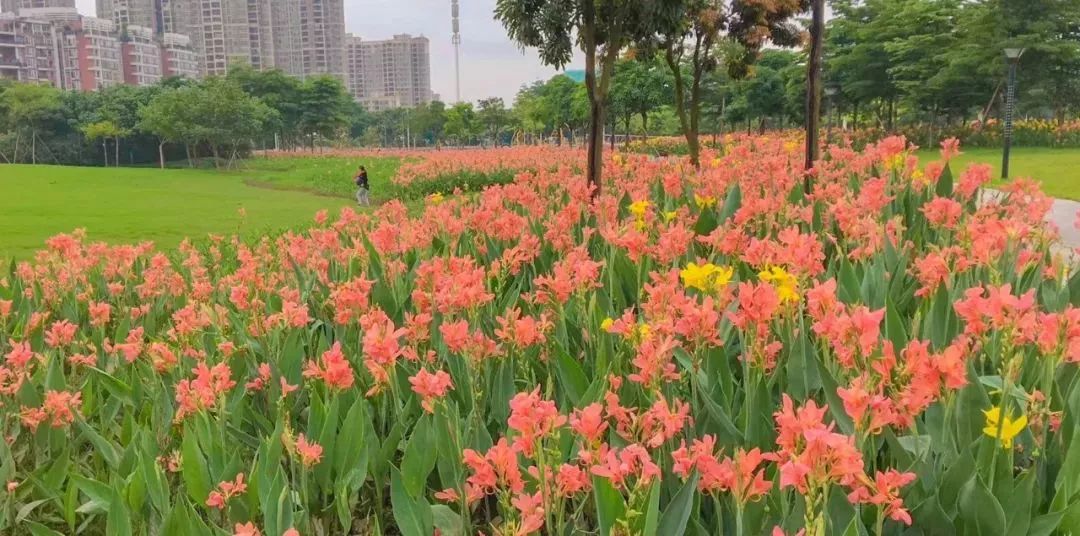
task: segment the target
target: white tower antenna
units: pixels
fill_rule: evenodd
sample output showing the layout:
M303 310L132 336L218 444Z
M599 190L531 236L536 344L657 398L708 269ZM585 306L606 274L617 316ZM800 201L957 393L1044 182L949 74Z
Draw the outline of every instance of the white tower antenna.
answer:
M459 18L459 0L451 0L452 22L452 42L454 46L455 82L455 102L460 104L461 100L460 71L460 48L461 40Z

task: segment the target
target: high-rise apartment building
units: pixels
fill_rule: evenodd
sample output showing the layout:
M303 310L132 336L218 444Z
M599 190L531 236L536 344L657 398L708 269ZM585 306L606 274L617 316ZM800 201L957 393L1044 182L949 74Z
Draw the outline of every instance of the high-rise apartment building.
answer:
M96 5L97 17L112 20L121 31L128 26L139 26L154 29L158 27L155 5L158 3L154 0L97 0Z
M200 75L198 57L191 45L191 38L185 35L166 33L161 35L161 68L163 77L173 77L177 76L189 78L196 78Z
M361 37L351 34L346 34L345 41L345 63L346 77L345 81L347 89L354 99L359 101L365 97L363 78L361 74L363 70L363 41Z
M301 56L303 76L323 74L334 75L343 81L346 79L345 62L344 0L300 0L300 26L302 57Z
M302 77L318 74L331 74L345 80L344 49L344 0L151 0L158 2L163 31L191 35L194 49L199 53L204 75L221 75L226 73L230 65L248 65L257 69L277 68L291 75Z
M125 84L143 86L153 85L162 79L162 59L161 48L156 40L154 31L148 27L131 25L125 27L121 33L121 47L122 69Z
M63 27L60 39L60 47L62 62L63 88L90 91L123 83L123 72L121 64L121 51L120 40L113 21L89 17L82 17L68 23Z
M24 8L17 14L5 13L0 16L0 78L22 81L49 83L61 89L90 91L122 83L144 86L155 84L166 76L197 77L199 73L197 57L187 36L174 34L157 34L151 28L128 24L122 30L111 20L80 16L74 8Z
M61 83L60 65L57 48L58 38L55 28L50 21L16 17L12 14L0 15L0 78L25 82L35 82L48 83L59 87Z
M75 0L0 0L0 11L12 13L17 13L23 9L46 8L65 8L76 9Z
M348 86L354 97L369 110L376 111L396 107L415 107L429 103L432 96L430 78L430 52L429 41L425 36L415 37L401 33L388 40L374 41L363 41L358 37L350 35L347 40Z

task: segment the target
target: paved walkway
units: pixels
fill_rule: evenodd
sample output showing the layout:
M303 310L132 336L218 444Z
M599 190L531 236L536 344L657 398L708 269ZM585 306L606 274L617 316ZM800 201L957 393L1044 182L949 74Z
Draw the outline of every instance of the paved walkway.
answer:
M1056 199L1049 214L1047 216L1047 220L1055 224L1059 230L1062 244L1072 249L1080 248L1080 229L1076 228L1075 223L1077 219L1077 213L1080 212L1080 202L1070 200Z

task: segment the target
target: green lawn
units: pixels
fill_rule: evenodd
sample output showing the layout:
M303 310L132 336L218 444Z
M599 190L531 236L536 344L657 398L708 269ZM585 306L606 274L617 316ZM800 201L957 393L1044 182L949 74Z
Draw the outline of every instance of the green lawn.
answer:
M310 222L315 212L324 208L333 212L352 203L352 163L341 161L331 170L326 159L301 158L282 160L250 160L242 170L224 172L205 170L138 168L90 168L54 166L0 165L0 259L30 257L50 235L85 227L90 239L122 244L150 239L161 247L173 247L185 237L200 238L210 233L240 233L247 237L278 232ZM397 161L368 161L373 190L388 184Z
M352 198L356 189L351 179L360 165L364 165L368 172L372 198L376 203L388 200L394 197L394 190L391 181L400 164L398 159L389 157L349 159L338 157L312 156L308 157L301 156L293 158L254 158L245 162L245 169L242 173L249 184L278 189L287 189L334 196Z
M1012 150L1010 160L1010 176L1014 178L1021 177L1029 177L1042 182L1044 191L1054 197L1080 200L1080 149L1060 149L1020 147ZM1000 177L1002 154L1001 149L962 149L963 153L953 162L953 171L957 174L973 162L992 164L994 171L994 177ZM940 153L935 150L922 150L918 153L923 163L938 159ZM1000 179L995 182L1000 185Z

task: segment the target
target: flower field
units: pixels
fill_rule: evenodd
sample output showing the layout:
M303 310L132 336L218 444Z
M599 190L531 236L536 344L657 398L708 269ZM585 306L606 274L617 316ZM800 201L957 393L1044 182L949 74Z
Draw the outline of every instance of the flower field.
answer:
M699 172L680 160L615 155L606 162L604 191L593 199L569 152L497 165L498 157L476 152L451 164L421 161L401 167L407 182L437 181L448 165L464 173L516 167L515 178L468 196L430 196L418 216L393 201L370 213L317 214L310 229L250 243L227 237L173 251L85 243L79 233L54 237L40 254L0 277L0 379L2 534L462 535L887 534L1068 534L1080 531L1080 275L1051 249L1056 234L1041 221L1051 202L1032 182L1014 181L1000 198L979 200L989 168L949 169L957 144L945 143L941 161L921 169L903 138L888 138L859 152L831 147L805 192L799 145L779 139L747 138L705 158Z
M299 158L293 152L270 152L261 167L272 169L276 163L291 167L298 161L309 161L312 173L300 183L318 192L352 197L354 189L351 181L342 179L352 176L358 165L377 166L380 172L375 176L392 175L391 183L384 188L381 184L374 187L374 196L379 202L394 199L405 201L419 200L434 194L442 194L478 192L489 186L510 184L518 173L526 171L554 170L563 167L577 171L586 157L583 150L567 147L516 146L488 150L466 149L452 149L438 150L422 149L334 150L321 153L319 157Z

